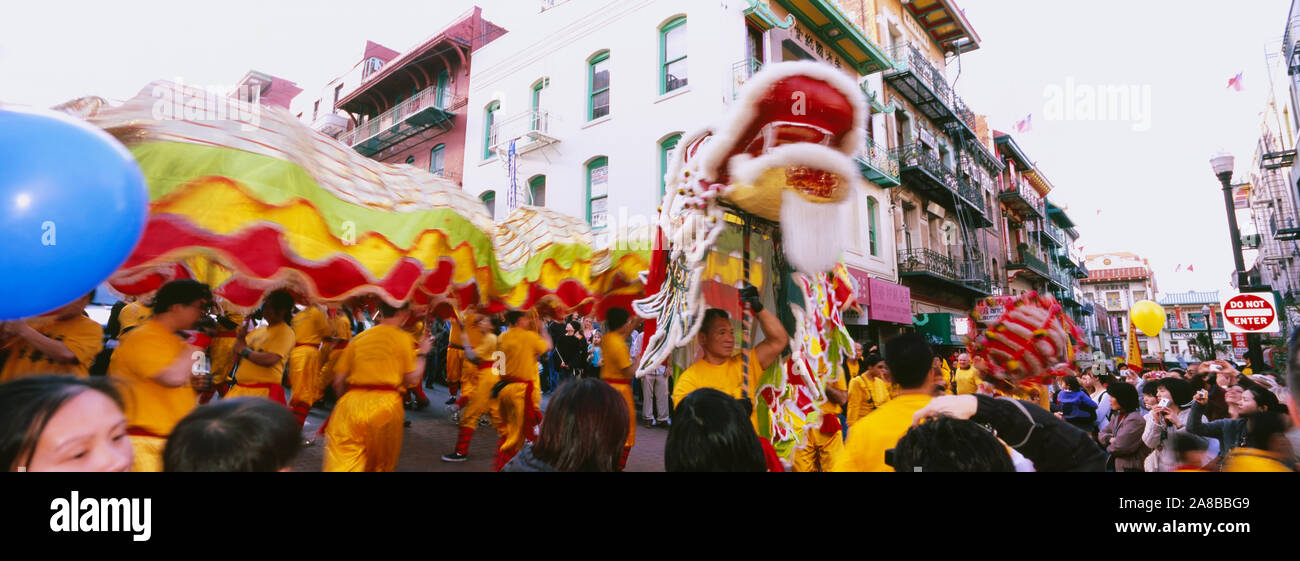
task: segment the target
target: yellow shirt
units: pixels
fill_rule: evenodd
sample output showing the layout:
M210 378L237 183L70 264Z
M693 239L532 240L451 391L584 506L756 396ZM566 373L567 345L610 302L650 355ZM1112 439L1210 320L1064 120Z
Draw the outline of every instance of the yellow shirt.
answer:
M630 380L622 371L632 365L629 348L624 337L617 333L610 333L605 335L602 340L601 347L603 362L601 369L601 376L602 380L625 381Z
M126 418L130 427L140 428L161 436L167 436L177 423L195 408L197 396L188 382L180 387L167 388L152 379L178 359L186 349L186 341L154 320L149 320L125 336L113 354L108 371L109 376L121 381L126 408Z
M23 339L17 337L9 347L10 353L0 373L0 383L37 375L73 375L84 378L89 376L88 368L103 347L103 330L99 324L84 316L78 316L67 320L29 323L36 331L49 338L62 343L75 355L77 362L69 364L56 362Z
M347 382L352 385L368 385L402 387L404 376L414 370L415 366L417 349L414 337L409 333L397 327L385 325L378 325L358 335L343 352L335 367L335 375L347 375Z
M672 401L675 407L687 396L698 389L709 388L716 389L737 399L742 398L743 365L741 357L737 355L721 365L713 365L701 359L685 370L676 380L672 396ZM750 359L750 385L749 390L751 401L757 393L756 382L761 372L756 352L751 350Z
M344 341L348 341L353 337L351 320L343 313L338 313L331 321L333 332L333 337Z
M889 401L897 394L898 388L881 378L870 379L867 375L863 374L852 379L849 385L849 400L847 414L847 422L850 426L858 420L870 414L876 409Z
M1291 472L1277 455L1263 450L1242 447L1232 450L1225 459L1224 472Z
M547 351L547 345L545 341L540 335L533 331L511 328L500 337L498 342L499 350L506 355L505 372L506 376L528 381L539 382L538 368L538 357Z
M979 385L982 381L977 369L972 367L970 368L956 370L955 379L956 391L958 395L969 395L977 393Z
M897 443L911 427L913 415L927 405L932 399L930 395L911 394L896 397L850 427L849 437L833 471L842 472L893 472L893 468L885 464L885 452L896 447Z
M330 336L332 332L332 328L329 323L324 312L315 306L310 306L293 316L292 323L292 328L297 344L318 345L322 342L323 338Z
M282 322L274 326L263 326L248 334L246 340L248 348L256 352L265 352L279 355L281 360L270 366L261 366L241 357L236 375L237 382L252 384L268 383L277 385L281 382L286 362L295 344L295 331Z
M119 313L119 319L120 329L124 331L141 325L152 316L152 310L137 301L129 304L122 308Z
M828 399L821 407L823 414L827 415L838 416L845 410L843 406L832 402ZM845 378L842 374L838 379L830 383L828 387L841 391L847 391L847 386Z

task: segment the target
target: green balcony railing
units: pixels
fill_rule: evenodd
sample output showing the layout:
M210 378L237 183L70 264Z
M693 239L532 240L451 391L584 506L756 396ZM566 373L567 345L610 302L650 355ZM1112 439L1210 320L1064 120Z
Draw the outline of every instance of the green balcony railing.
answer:
M901 185L900 166L897 153L872 142L868 140L864 152L859 156L858 160L866 178L885 188L895 187Z

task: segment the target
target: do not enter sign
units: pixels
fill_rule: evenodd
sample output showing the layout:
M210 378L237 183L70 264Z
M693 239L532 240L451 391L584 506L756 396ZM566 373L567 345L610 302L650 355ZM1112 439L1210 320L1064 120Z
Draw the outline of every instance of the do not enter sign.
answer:
M1280 328L1275 300L1272 293L1250 293L1236 295L1223 302L1223 310L1226 332L1231 333L1280 333Z

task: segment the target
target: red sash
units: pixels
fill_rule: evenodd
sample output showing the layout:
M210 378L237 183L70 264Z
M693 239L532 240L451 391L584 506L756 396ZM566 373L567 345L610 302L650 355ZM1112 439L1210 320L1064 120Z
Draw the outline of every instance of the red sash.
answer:
M825 435L832 435L841 432L842 426L838 417L839 416L823 413L822 421L820 429L821 433Z
M335 343L331 350L341 350L345 349L348 345L350 341L344 341Z
M604 379L604 381L612 385L626 385L630 386L632 380L624 379Z
M128 427L127 432L128 436L137 436L158 438L162 439L166 439L166 436L160 435L146 429L138 427Z
M535 442L536 438L536 429L541 423L542 419L540 411L537 409L532 399L535 381L528 379L524 379L506 376L502 378L502 382L509 384L513 384L520 383L525 384L524 404L524 423L522 428L524 437L527 442Z
M399 388L386 385L349 385L345 391L345 393L355 390L376 391L382 391L398 393L400 397L402 390ZM327 417L325 421L317 431L317 435L324 435L327 427L332 419L333 411L331 411L331 415Z
M238 382L236 386L254 389L270 389L268 398L273 401L287 406L284 390L284 388L281 384L263 383L252 383Z

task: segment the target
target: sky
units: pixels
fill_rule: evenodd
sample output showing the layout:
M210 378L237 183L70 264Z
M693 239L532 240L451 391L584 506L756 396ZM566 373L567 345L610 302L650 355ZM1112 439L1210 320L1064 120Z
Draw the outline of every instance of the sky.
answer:
M982 49L963 55L955 88L973 110L988 115L991 125L1005 132L1032 113L1033 131L1015 136L1056 188L1050 199L1066 207L1078 226L1087 254L1126 250L1149 258L1161 292L1228 289L1233 264L1222 194L1207 161L1222 149L1236 155L1238 180L1247 179L1268 87L1265 53L1281 44L1290 0L1092 0L958 0L982 41ZM196 86L229 86L253 69L293 80L310 95L357 62L367 39L404 52L477 3L487 18L508 29L524 24L539 4L532 0L322 1L307 2L226 0L218 4L145 0L108 3L78 0L12 3L0 20L0 102L47 107L88 94L125 101L154 79L179 79ZM1122 87L1137 90L1127 114L1100 115L1108 120L1091 120L1080 92ZM1228 90L1228 79L1244 72L1245 91ZM1194 273L1174 271L1193 264Z

